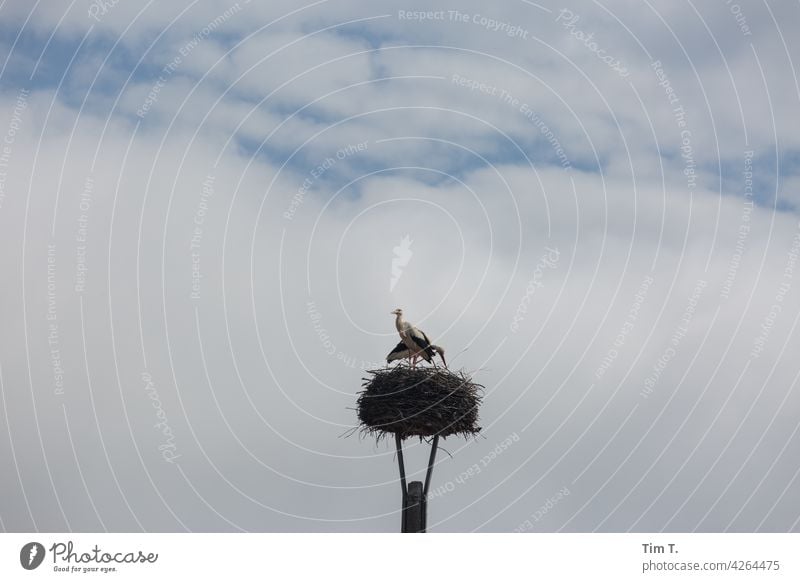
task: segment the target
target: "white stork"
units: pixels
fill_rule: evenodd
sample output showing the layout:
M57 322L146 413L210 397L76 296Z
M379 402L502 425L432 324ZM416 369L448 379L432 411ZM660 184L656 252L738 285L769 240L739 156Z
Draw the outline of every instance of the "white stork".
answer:
M406 358L411 359L412 353L403 341L400 341L397 345L386 357L387 363L392 361L406 359ZM447 368L445 357L445 351L443 347L434 344L430 344L430 347L434 354L438 354L446 368Z
M390 313L396 315L395 325L402 341L408 349L412 367L416 365L417 359L421 357L430 363L435 353L432 347L431 342L425 333L403 319L403 310L398 308Z

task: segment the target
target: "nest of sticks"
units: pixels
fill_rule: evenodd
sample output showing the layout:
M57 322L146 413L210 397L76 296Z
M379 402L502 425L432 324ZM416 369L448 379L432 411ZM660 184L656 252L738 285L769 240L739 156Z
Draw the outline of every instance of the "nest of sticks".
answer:
M407 365L398 366L366 371L370 376L363 379L363 389L359 394L357 408L362 434L374 435L379 439L390 433L405 438L415 436L419 437L461 435L465 437L479 433L478 412L484 387L473 382L470 376L462 371L454 372L445 368L424 366L413 368Z

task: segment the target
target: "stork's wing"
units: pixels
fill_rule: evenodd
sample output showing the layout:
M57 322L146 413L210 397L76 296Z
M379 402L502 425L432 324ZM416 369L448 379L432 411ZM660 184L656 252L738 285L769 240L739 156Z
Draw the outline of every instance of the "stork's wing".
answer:
M420 349L420 354L427 362L431 362L434 353L431 347L431 342L425 333L415 327L410 330L410 336L412 340Z
M408 346L402 341L397 344L387 356L387 363L395 359L399 359L407 355L399 356L400 353L404 352L408 353Z

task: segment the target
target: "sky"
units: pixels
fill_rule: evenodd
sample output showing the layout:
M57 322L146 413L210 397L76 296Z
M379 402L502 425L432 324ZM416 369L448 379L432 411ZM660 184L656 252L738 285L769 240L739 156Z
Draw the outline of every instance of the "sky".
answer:
M444 439L431 480L427 527L434 532L800 532L800 330L800 94L797 2L579 1L444 2L321 0L307 4L218 0L170 2L7 0L0 5L0 393L0 527L5 531L398 532L400 490L393 442L359 436L355 405L363 381L398 341L391 311L398 307L448 353L448 363L485 387L479 437ZM408 479L423 479L429 443L405 442Z

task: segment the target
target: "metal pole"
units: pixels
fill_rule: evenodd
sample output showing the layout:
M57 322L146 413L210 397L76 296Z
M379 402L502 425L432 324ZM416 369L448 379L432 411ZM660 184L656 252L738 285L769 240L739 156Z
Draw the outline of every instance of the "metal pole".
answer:
M424 513L425 509L423 491L423 484L419 481L413 481L409 483L408 498L408 505L406 509L406 515L405 522L406 528L405 533L424 533Z
M427 496L429 489L432 473L434 463L438 447L439 435L435 435L432 442L431 450L428 465L424 488L424 494L427 498Z
M406 480L402 447L402 443L401 438L399 434L395 434L396 440L396 444L398 459L401 481L402 492L404 497L405 497L407 491L406 484Z
M401 533L406 533L407 529L406 520L407 496L407 489L405 472L402 448L402 440L400 434L395 432L396 447L397 451L399 468L401 481L402 495L401 529Z
M435 435L433 439L424 486L421 481L413 481L407 484L406 479L401 437L396 432L395 437L401 481L402 495L401 533L426 533L427 511L427 497L437 450L439 437Z
M439 435L435 435L432 442L427 471L422 496L422 532L426 532L427 526L427 498L431 480L433 468L438 447Z

